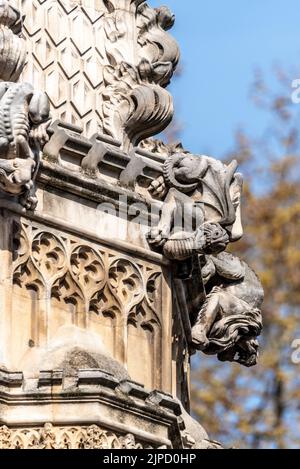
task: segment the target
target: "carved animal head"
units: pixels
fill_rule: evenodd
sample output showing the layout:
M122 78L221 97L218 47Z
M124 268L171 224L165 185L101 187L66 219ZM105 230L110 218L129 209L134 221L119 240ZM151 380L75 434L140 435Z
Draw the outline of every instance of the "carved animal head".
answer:
M251 339L247 339L243 338L231 348L225 351L218 354L218 359L221 361L225 361L236 362L241 364L247 367L253 366L257 364L258 352L259 345L257 340L253 338Z
M203 250L206 254L217 253L221 252L225 250L229 242L229 237L226 231L217 223L206 223L203 227L204 246ZM195 244L197 245L197 236L200 236L196 234L196 240Z
M163 169L164 173L164 177L168 186L173 187L185 193L189 193L195 190L198 186L200 178L204 175L208 167L207 160L203 158L194 156L194 155L186 153L176 153L168 158L165 163Z
M260 334L262 329L262 325L261 314L259 310L255 309L240 315L233 315L220 320L215 323L209 335L209 346L203 351L207 354L217 354L219 361L225 361L236 362L247 367L254 366L257 362L259 345L256 339Z
M16 158L13 160L8 160L0 159L0 188L10 195L18 195L23 193L31 189L33 184L32 177L36 164L33 159L24 159Z

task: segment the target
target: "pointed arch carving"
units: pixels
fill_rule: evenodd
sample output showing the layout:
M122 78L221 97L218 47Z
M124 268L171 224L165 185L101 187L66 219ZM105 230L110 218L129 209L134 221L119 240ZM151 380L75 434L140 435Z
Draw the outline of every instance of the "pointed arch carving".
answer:
M69 235L64 236L56 230L40 228L38 224L22 224L20 237L14 263L13 284L17 294L13 294L12 317L13 328L17 330L22 321L21 341L14 346L17 356L21 359L27 352L29 347L46 346L63 326L75 326L95 333L108 351L113 357L128 367L133 379L146 383L148 387L159 387L160 379L156 376L159 369L160 350L162 346L162 273L152 265L112 251ZM137 368L146 369L145 376L141 377L137 375ZM146 358L150 365L147 369L144 365ZM141 362L141 366L136 366L137 360Z

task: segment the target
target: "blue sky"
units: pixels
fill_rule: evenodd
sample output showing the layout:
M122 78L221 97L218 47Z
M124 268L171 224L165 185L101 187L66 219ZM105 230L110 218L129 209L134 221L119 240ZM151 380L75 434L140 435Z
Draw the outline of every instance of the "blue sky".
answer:
M149 0L150 6L168 5L176 15L176 24L172 32L179 42L182 54L181 63L183 70L182 76L176 79L170 88L175 99L177 117L183 126L181 138L185 147L195 153L207 153L219 158L232 149L235 131L239 128L245 128L253 137L260 136L267 124L267 116L253 105L249 97L249 92L256 68L261 68L267 79L272 80L274 67L277 63L285 69L300 64L300 0L162 0Z

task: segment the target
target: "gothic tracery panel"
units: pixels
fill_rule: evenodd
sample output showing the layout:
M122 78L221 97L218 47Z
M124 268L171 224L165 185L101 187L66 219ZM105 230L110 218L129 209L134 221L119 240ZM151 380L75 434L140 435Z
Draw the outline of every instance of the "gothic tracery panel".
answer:
M17 333L22 323L21 340L15 349L16 363L22 360L29 348L45 346L54 339L61 328L67 326L73 326L96 334L109 354L124 364L128 369L132 379L141 381L149 388L160 387L161 383L159 364L162 348L162 312L160 303L162 274L158 268L146 262L140 262L92 243L81 241L71 236L63 236L54 230L49 230L34 224L23 223L19 231L19 241L14 263L13 328Z

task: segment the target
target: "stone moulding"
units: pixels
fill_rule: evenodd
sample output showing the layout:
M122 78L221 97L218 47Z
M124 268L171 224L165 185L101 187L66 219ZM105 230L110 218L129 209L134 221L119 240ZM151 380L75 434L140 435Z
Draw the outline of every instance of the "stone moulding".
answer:
M102 134L96 134L90 138L85 137L82 133L82 129L67 124L61 121L55 121L48 130L49 136L49 141L45 146L43 152L44 160L57 164L59 167L71 169L73 173L79 172L91 179L100 179L101 183L105 183L105 174L108 167L109 173L116 182L119 182L122 187L129 188L133 198L137 195L131 190L134 189L138 179L144 181L148 185L157 177L162 174L165 158L146 151L136 146L129 154L120 148L121 145L119 141L110 138Z
M67 378L62 370L41 371L37 379L25 378L22 372L10 372L0 369L0 397L5 414L0 420L0 449L176 449L221 449L218 443L210 440L203 428L183 410L181 403L170 395L159 391L147 392L141 384L128 380L117 380L110 374L97 369L89 369L78 370L77 374ZM80 417L76 409L87 404L90 410ZM51 423L52 409L53 404L56 409L56 424ZM33 412L35 416L35 423L31 422ZM68 412L65 411L64 405L68 405ZM21 411L23 420L18 420Z
M0 449L35 449L39 450L44 449L48 450L59 449L95 449L152 449L153 447L149 445L145 445L136 442L134 435L130 434L122 435L101 428L97 425L64 427L54 426L50 423L45 423L43 427L37 428L20 428L12 429L5 426L0 427Z
M162 266L170 267L170 261L159 253L137 246L132 246L132 244L125 241L113 239L106 237L102 237L96 234L92 230L78 228L72 224L65 221L58 220L55 218L36 210L33 212L26 212L26 219L40 223L48 227L59 229L64 229L65 232L78 236L82 236L86 239L118 250L121 252L129 254L135 254L138 258L148 260ZM24 216L24 210L17 204L10 201L0 199L0 208L17 215ZM49 181L44 178L42 178L44 182Z
M6 418L0 419L0 444L2 448L19 447L14 438L17 434L21 439L19 444L30 449L30 441L26 439L28 435L35 435L35 448L43 444L43 432L48 429L54 432L55 436L55 449L62 449L60 437L64 432L71 437L73 431L81 431L86 445L78 446L81 441L72 439L64 448L91 449L86 440L88 430L94 428L103 433L104 440L102 450L110 442L105 439L107 435L118 437L111 448L126 448L124 439L131 435L126 441L137 442L137 448L148 447L157 448L161 447L170 448L174 445L182 446L181 433L184 429L184 423L180 420L181 410L179 403L170 396L158 391L147 392L142 385L128 380L118 381L110 374L97 370L78 370L78 372L72 379L65 377L63 371L41 371L37 379L25 379L22 373L12 373L0 370L0 392L2 405L6 410ZM46 423L51 421L51 405L56 405L57 413L55 426ZM81 419L76 410L80 405L84 407L87 402L90 408ZM36 416L36 425L30 424L33 411ZM157 431L154 435L151 430L155 422L157 426ZM22 424L18 420L18 412L22 412ZM64 411L64 405L68 405L68 413ZM98 449L95 443L92 448ZM9 434L10 438L5 440ZM42 402L43 406L38 405Z

